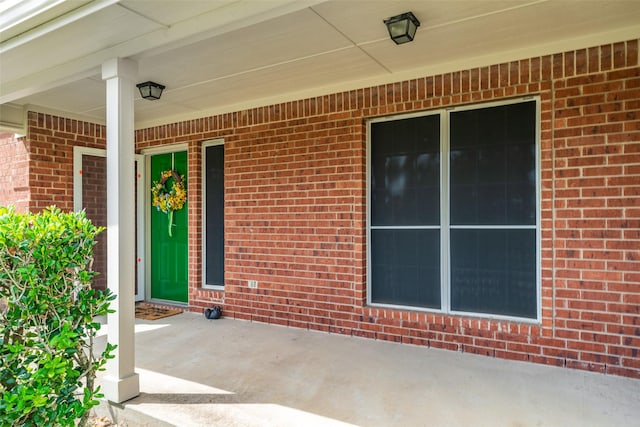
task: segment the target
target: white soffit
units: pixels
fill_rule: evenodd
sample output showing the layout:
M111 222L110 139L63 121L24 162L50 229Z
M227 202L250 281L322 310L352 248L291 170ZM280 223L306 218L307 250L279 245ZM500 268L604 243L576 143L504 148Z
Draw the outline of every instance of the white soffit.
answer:
M349 47L353 45L308 8L282 17L231 32L186 46L170 50L151 57L141 58L139 66L141 79L155 78L159 81L172 82L173 89L192 85L196 82L202 84L227 76L241 74L257 69ZM189 68L187 73L175 73L176 64L181 64L182 68ZM315 42L309 42L310 34L314 36Z
M137 99L135 103L137 128L409 79L621 41L640 38L640 0L429 0L415 1L393 0L212 0L201 1L179 0L150 1L138 0L94 0L58 4L16 26L24 33L0 34L0 101L20 107L28 104L104 122L104 84L99 77L100 66L105 60L115 57L129 57L139 62L139 81L154 80L167 86L161 100L152 102ZM398 46L389 39L383 19L412 10L422 22L414 42ZM56 10L62 14L51 22L63 22L67 25L50 27L42 18L54 16ZM32 40L23 35L44 33ZM71 3L79 5L75 10L68 9ZM16 49L2 50L13 43ZM56 0L43 0L53 5Z
M45 91L33 97L39 104L45 106L54 105L62 111L91 115L91 111L96 109L103 108L105 104L104 99L106 91L106 87L99 74L95 76L79 80L73 82L59 87L54 90Z
M129 10L168 27L183 21L189 20L195 16L199 16L215 10L220 10L237 2L237 0L202 0L198 1L186 0L175 0L171 1L165 0L146 1L134 0L121 0L120 5ZM159 5L159 1L163 2Z
M335 80L349 81L356 76L360 78L374 76L383 70L365 54L355 48L336 51L322 56L313 56L301 61L282 63L276 66L253 70L252 72L212 81L205 85L177 89L168 93L161 98L167 103L189 108L193 112L199 111L212 114L222 112L211 108L212 105L258 106L267 104L274 93L288 93L291 87L300 87L312 81L316 87L332 85ZM141 105L141 109L136 111L138 119L142 122L153 120L153 116L149 116L146 105ZM154 103L147 102L150 109L155 109ZM191 116L175 116L176 119L185 119ZM342 64L338 69L334 65L337 60ZM247 94L246 87L251 87L251 92Z
M41 64L46 64L50 67L54 67L83 56L118 45L160 27L158 24L145 19L122 8L112 7L100 11L87 17L82 20L71 23L60 29L50 32L46 36L27 42L22 48L13 49L2 53L2 67L3 79L13 80L42 70ZM72 44L74 49L64 49L66 44ZM18 68L8 64L21 64ZM114 28L122 29L114 32Z
M602 32L611 30L618 31L625 27L635 26L637 31L640 21L640 8L636 7L634 11L629 9L624 1L600 2L592 2L591 7L578 7L584 2L573 2L575 6L567 8L567 2L557 2L549 4L541 2L535 2L523 7L508 8L498 13L491 13L477 16L473 19L462 19L445 25L428 22L419 29L413 44L418 47L409 54L401 49L391 50L387 49L383 41L369 44L362 47L394 73L409 69L415 64L441 64L468 60L475 63L474 58L484 57L499 58L501 53L509 53L501 57L503 61L515 60L577 48L584 47L585 40L592 39L595 46L602 40ZM512 57L514 51L520 52L520 56ZM574 46L570 43L575 40L579 40ZM571 18L567 19L567 13L571 13Z
M0 44L23 33L28 29L32 29L37 27L81 6L90 2L90 0L65 1L63 0L4 0L0 2Z

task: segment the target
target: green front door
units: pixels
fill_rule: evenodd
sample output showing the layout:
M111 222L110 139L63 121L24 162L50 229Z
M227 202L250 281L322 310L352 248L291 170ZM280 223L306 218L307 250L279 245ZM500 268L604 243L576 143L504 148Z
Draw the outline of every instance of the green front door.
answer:
M188 302L188 265L187 258L188 250L187 203L183 208L173 213L173 219L170 236L169 231L169 215L152 206L150 219L151 241L150 255L151 261L151 299L172 301L184 303ZM151 157L151 182L160 181L162 172L174 169L180 175L184 176L186 189L187 171L187 152L178 152L155 155ZM170 189L172 179L166 188Z

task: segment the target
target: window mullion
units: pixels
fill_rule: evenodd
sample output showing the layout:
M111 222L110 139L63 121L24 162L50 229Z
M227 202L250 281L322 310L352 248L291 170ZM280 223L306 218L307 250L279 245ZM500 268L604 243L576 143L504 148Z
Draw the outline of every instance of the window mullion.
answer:
M441 236L441 307L444 312L450 312L450 276L450 235L449 188L449 118L450 110L445 110L440 115L441 133L441 157L441 182L440 186L441 190L440 201L441 212L440 214Z

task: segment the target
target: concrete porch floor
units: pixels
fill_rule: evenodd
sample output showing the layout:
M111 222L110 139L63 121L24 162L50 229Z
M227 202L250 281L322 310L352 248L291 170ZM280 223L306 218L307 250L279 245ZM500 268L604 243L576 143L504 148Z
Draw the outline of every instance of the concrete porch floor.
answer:
M640 381L586 372L425 348L227 319L208 320L202 315L184 313L153 321L136 320L136 368L140 375L141 395L121 405L102 404L96 411L98 415L108 415L122 426L350 426L640 426Z

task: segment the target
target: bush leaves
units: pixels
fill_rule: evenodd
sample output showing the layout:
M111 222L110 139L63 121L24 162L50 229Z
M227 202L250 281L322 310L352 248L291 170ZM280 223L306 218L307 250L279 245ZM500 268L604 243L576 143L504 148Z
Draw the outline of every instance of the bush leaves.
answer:
M109 343L102 355L94 356L93 341L101 325L93 319L109 312L109 302L115 298L109 291L96 291L91 288L91 281L95 274L91 269L95 239L104 228L94 226L83 213L64 213L52 207L39 214L17 213L10 207L0 207L0 426L74 426L78 422L85 425L91 407L95 406L100 395L94 383L96 372L101 370L115 347Z

